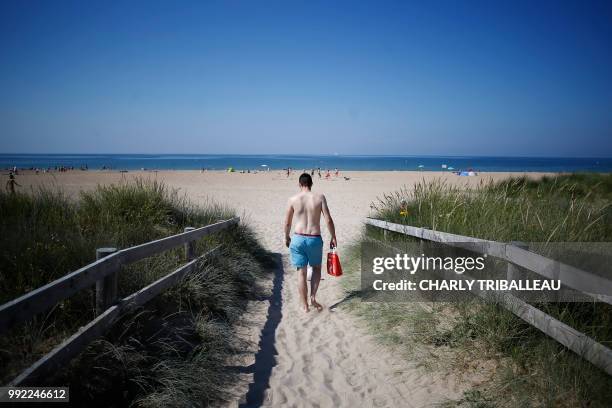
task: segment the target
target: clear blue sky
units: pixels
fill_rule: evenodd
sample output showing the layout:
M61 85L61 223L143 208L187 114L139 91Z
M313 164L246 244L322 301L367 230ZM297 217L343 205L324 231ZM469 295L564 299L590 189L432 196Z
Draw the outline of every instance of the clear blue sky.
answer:
M198 1L44 1L4 0L0 2L0 152L71 153L295 153L565 156L612 156L612 2L506 1L395 2L237 1L208 2Z

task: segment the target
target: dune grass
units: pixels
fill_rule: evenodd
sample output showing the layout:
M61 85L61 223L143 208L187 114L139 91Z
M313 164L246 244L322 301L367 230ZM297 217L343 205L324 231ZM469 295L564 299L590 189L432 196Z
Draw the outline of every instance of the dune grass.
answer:
M448 406L607 406L612 398L612 378L498 305L485 303L475 298L465 303L437 303L383 304L351 302L350 307L364 318L382 341L405 352L409 358L421 361L424 365L470 377L486 375L488 380L468 391L460 401L449 402ZM397 223L432 228L436 230L498 241L551 242L612 242L612 175L568 175L535 180L517 178L495 183L483 183L476 188L461 188L448 185L441 181L417 183L413 188L386 195L373 205L374 217ZM541 309L612 348L612 310L609 305L598 303L537 304ZM380 229L366 228L363 240L375 239L406 240L412 239L392 232L385 239ZM359 285L359 276L355 274L345 281L348 290L355 294ZM359 247L352 250L354 264L347 271L358 271Z
M241 223L236 227L199 240L195 251L199 254L220 244L222 249L217 256L198 264L195 273L139 310L124 316L102 340L94 342L75 360L48 383L70 385L72 400L88 406L192 406L209 405L226 397L226 390L235 375L224 367L224 360L245 348L234 337L234 326L248 300L259 294L258 279L273 262L249 228ZM127 247L181 232L188 226L198 227L235 216L231 209L214 203L196 206L163 184L153 181L137 180L133 182L99 187L72 200L59 191L43 189L26 194L0 193L0 234L2 245L0 256L0 302L6 302L95 260L95 249L99 247ZM94 299L92 291L84 290L45 313L0 337L0 378L6 382L94 317ZM127 295L168 273L184 262L181 247L135 263L122 269L119 282L119 295Z
M464 189L438 181L416 184L412 190L405 189L383 197L373 204L377 217L393 222L428 227L436 230L498 241L551 242L608 242L612 240L612 175L573 175L545 178L540 182L523 178L512 179L496 183L484 182L476 189ZM407 215L400 215L400 208L405 203Z

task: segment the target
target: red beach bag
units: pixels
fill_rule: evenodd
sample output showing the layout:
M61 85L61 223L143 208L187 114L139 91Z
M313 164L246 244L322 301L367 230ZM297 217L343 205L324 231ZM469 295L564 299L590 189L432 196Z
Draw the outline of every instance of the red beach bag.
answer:
M338 277L342 275L342 268L340 262L339 257L336 252L336 248L331 246L331 249L327 256L327 272L329 275Z

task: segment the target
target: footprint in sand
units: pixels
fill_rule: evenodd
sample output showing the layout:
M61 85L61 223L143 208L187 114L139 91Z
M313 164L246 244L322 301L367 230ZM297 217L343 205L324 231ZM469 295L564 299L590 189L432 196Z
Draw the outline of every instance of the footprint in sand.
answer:
M312 356L311 356L308 354L303 354L302 357L302 361L306 364L311 364L313 360Z

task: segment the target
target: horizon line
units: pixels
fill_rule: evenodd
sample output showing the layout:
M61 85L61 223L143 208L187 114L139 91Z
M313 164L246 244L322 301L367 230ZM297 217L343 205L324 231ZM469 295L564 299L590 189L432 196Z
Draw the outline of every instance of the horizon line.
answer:
M612 160L612 156L551 156L529 155L474 155L430 154L399 155L395 154L341 154L337 153L331 154L325 154L319 153L315 154L309 153L76 153L72 152L54 153L35 153L23 152L17 153L13 152L9 153L0 152L0 155L10 156L27 155L49 156L66 155L83 155L90 156L121 155L125 156L129 155L152 156L202 156L206 155L211 156L292 156L315 157L372 157L409 158L425 158L429 157L434 158L530 158L553 159L603 159Z

